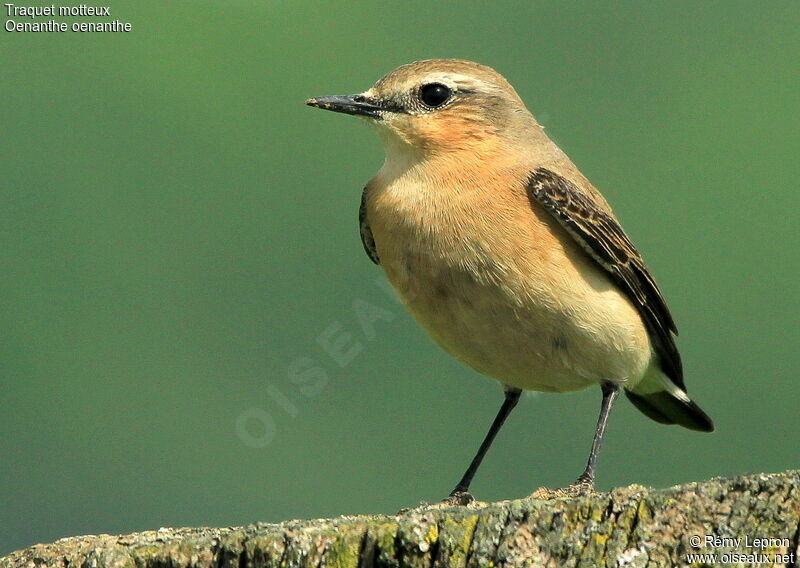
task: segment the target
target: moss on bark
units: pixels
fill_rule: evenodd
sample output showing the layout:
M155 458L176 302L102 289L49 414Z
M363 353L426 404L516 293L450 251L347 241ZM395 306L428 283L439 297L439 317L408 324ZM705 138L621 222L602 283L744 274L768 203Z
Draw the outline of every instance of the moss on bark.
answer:
M780 474L743 476L731 479L716 479L659 490L633 486L585 497L542 500L532 498L467 507L413 510L394 516L357 516L221 529L205 528L163 529L121 536L103 535L68 538L19 551L0 559L0 568L268 568L275 567L354 568L358 567L431 568L513 566L554 567L750 566L800 566L800 470ZM739 561L725 562L724 554L761 555L736 557ZM694 554L714 554L718 557L689 558ZM728 540L706 543L707 536ZM774 539L759 543L756 538Z

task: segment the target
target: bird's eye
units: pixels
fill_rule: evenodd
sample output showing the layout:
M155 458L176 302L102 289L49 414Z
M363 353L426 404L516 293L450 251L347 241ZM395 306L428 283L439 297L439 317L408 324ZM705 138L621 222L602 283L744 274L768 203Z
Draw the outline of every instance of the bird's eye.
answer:
M419 98L424 105L430 108L437 108L441 106L450 99L452 92L451 88L439 83L430 83L422 86L419 91Z

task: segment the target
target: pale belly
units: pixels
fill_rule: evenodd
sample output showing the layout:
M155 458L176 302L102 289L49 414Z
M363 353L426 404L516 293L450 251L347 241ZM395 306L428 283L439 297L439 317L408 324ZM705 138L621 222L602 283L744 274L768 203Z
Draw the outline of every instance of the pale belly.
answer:
M412 314L442 348L479 372L494 378L506 385L528 390L560 392L580 389L602 381L610 381L631 386L641 380L652 358L650 343L643 325L635 309L600 269L596 269L589 258L586 263L570 264L564 272L553 277L545 272L553 267L535 267L536 256L507 265L493 260L491 252L475 246L424 246L397 246L381 255L382 264L390 281Z
M482 183L459 185L471 178L459 170L439 182L407 172L399 177L379 175L366 193L367 214L382 268L412 314L442 348L477 371L515 388L556 392L577 390L606 380L632 387L644 377L653 361L651 342L639 313L608 275L545 210L531 203L524 185L530 168L521 168L513 175L506 170L494 178L481 171Z

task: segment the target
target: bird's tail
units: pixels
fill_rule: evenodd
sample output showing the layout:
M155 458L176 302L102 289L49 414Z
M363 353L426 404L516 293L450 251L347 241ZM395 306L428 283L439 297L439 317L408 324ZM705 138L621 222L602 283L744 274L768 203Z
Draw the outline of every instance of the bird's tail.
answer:
M630 390L625 389L625 393L631 402L648 417L658 422L666 424L677 424L693 430L708 432L714 431L714 425L712 420L696 403L691 400L685 391L677 386L666 376L659 371L649 373L639 383Z

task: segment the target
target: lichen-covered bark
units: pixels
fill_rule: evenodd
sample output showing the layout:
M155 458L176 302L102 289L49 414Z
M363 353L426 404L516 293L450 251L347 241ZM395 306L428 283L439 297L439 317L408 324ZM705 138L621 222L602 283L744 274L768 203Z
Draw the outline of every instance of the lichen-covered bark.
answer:
M416 509L394 516L359 516L220 529L203 528L165 529L122 536L99 535L69 538L19 551L0 559L0 568L170 568L366 567L425 568L516 566L546 567L779 566L800 567L798 544L800 536L800 470L780 474L755 475L693 483L662 490L633 486L587 497L540 500L531 498L476 506L472 508ZM693 553L717 554L716 558L688 558ZM709 538L729 539L712 543Z

